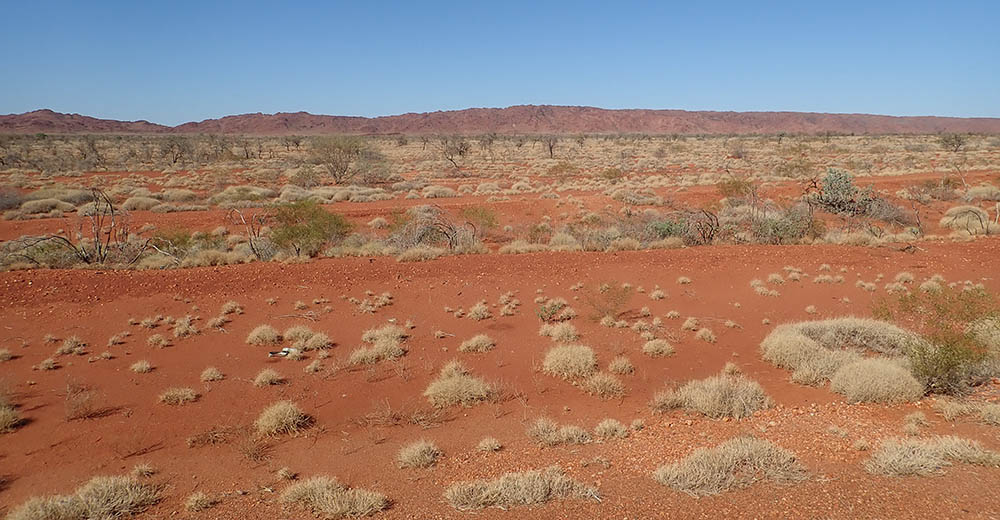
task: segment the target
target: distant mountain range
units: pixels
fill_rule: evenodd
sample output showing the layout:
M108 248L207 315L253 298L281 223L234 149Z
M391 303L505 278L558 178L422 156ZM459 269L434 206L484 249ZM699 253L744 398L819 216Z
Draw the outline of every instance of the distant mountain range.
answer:
M22 114L0 115L0 133L97 133L120 134L231 134L256 135L383 134L566 134L589 133L712 134L772 134L781 132L813 134L829 132L853 134L929 134L945 132L1000 133L1000 118L962 118L929 116L907 117L861 114L838 114L791 112L732 112L626 109L617 110L575 106L521 105L504 108L476 108L367 118L363 117L316 115L308 113L246 114L186 123L173 127L142 121L117 121L56 112L45 109Z

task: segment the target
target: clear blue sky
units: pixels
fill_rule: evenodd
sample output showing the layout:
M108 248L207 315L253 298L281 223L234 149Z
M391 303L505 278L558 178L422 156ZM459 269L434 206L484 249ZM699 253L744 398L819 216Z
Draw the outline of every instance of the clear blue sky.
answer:
M145 119L165 125L248 112L307 111L311 113L366 116L522 104L588 105L609 108L673 108L693 110L777 110L874 113L898 115L1000 116L1000 1L790 1L648 2L378 2L231 2L159 1L4 1L0 49L0 113L17 113L43 108L116 119Z

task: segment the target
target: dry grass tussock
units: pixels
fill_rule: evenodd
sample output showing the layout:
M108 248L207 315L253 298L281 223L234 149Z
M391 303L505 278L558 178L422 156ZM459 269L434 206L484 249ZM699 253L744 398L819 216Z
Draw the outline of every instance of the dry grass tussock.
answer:
M6 395L0 393L0 433L7 433L12 431L22 424L23 420L14 405L10 403Z
M924 476L942 473L943 468L954 463L961 463L985 466L1000 466L1000 453L983 448L979 442L951 436L935 436L930 438L916 439L891 438L883 440L880 446L864 464L866 470L870 473L891 476L908 476L915 475Z
M761 343L762 357L774 365L792 370L792 380L801 384L816 385L835 379L839 382L833 390L843 394L853 401L876 402L899 402L916 398L923 392L923 388L906 368L901 360L911 346L923 340L915 334L883 321L848 317L828 320L804 322L782 325L774 329ZM874 352L884 358L865 358L865 354ZM891 382L880 378L892 378Z
M367 365L376 363L383 360L391 360L396 359L404 355L407 350L401 345L407 336L403 328L392 324L381 327L367 330L362 337L362 341L370 345L359 347L351 353L348 362L352 365Z
M799 482L807 478L807 471L796 459L795 454L768 441L751 437L737 437L711 448L699 448L680 461L659 467L652 476L655 480L662 484L695 496L715 495L735 488L745 488L762 479L783 483Z
M253 384L258 387L262 387L281 384L285 382L285 378L278 372L272 369L263 369L254 377Z
M434 465L444 453L433 442L423 439L421 439L405 446L400 449L397 455L397 461L400 468L428 468Z
M209 496L201 492L195 492L187 497L185 501L185 510L192 512L199 512L213 507L220 501L217 499Z
M544 358L542 367L544 372L553 375L567 379L573 379L586 377L592 374L597 368L597 360L593 350L589 346L579 345L560 345L550 348Z
M595 426L594 432L597 437L603 440L609 440L626 438L629 434L629 429L622 423L615 419L609 418L603 420Z
M561 322L554 324L544 323L539 330L539 335L550 337L555 341L561 343L566 343L579 340L579 334L575 326L568 322Z
M356 518L371 515L389 507L391 501L384 495L377 492L354 488L348 488L333 478L324 476L316 476L290 486L282 493L281 498L283 502L296 504L325 519Z
M264 346L271 346L280 344L282 340L281 336L275 328L269 325L260 325L252 330L247 337L246 342L251 345Z
M934 409L945 417L946 420L952 421L964 416L973 415L982 423L994 426L1000 426L1000 403L978 402L962 402L950 399L942 399L934 403Z
M845 396L848 401L854 403L869 402L889 404L897 404L919 399L924 394L924 387L897 359L867 358L842 366L831 378L831 390Z
M71 495L43 497L33 497L7 515L7 520L70 520L111 519L131 516L141 513L160 500L160 490L158 486L141 481L133 477L119 476L97 476L79 488Z
M159 395L160 402L170 405L180 405L195 401L199 397L197 392L190 388L169 388Z
M460 510L478 510L494 507L505 509L513 507L546 503L552 500L577 499L600 499L597 490L567 477L559 466L552 466L542 470L506 473L493 480L477 480L452 484L444 491L444 498L454 508Z
M554 446L562 444L584 444L589 443L592 439L589 433L581 427L573 425L560 425L551 419L546 417L540 417L525 430L528 437L544 446Z
M667 341L663 339L654 339L645 343L642 348L643 353L644 353L651 357L662 357L672 355L674 352L674 347Z
M690 381L679 388L664 391L655 395L650 407L661 412L679 408L700 413L713 418L732 417L737 419L747 417L759 410L770 408L774 403L758 383L739 374L723 373L701 380Z
M624 385L616 376L602 372L598 372L588 377L583 381L582 386L586 392L604 399L618 398L624 395L625 391Z
M460 352L486 352L493 349L495 346L495 341L487 335L483 334L479 334L465 341L459 347Z
M265 435L294 434L308 427L311 422L311 418L300 410L295 403L288 401L279 401L264 409L255 421L254 425L258 433Z
M442 407L460 404L464 406L470 406L488 399L495 394L495 389L482 379L469 374L467 369L457 359L445 365L440 372L438 378L431 382L423 394L435 407Z

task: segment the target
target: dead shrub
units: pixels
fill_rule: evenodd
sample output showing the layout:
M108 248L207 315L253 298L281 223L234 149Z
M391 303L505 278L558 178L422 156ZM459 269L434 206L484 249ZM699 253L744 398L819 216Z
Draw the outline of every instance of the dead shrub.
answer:
M119 476L96 476L76 490L72 495L41 497L33 497L17 508L11 511L6 518L10 520L71 520L112 519L132 516L141 513L160 500L160 488L156 485L145 483L133 477Z

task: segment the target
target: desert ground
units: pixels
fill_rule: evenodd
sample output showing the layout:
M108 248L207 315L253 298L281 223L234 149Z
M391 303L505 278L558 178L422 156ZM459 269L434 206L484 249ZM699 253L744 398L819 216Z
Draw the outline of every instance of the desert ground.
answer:
M0 511L12 520L96 518L469 518L1000 518L1000 324L1000 138L989 135L653 135L293 137L289 136L0 135L0 288Z

